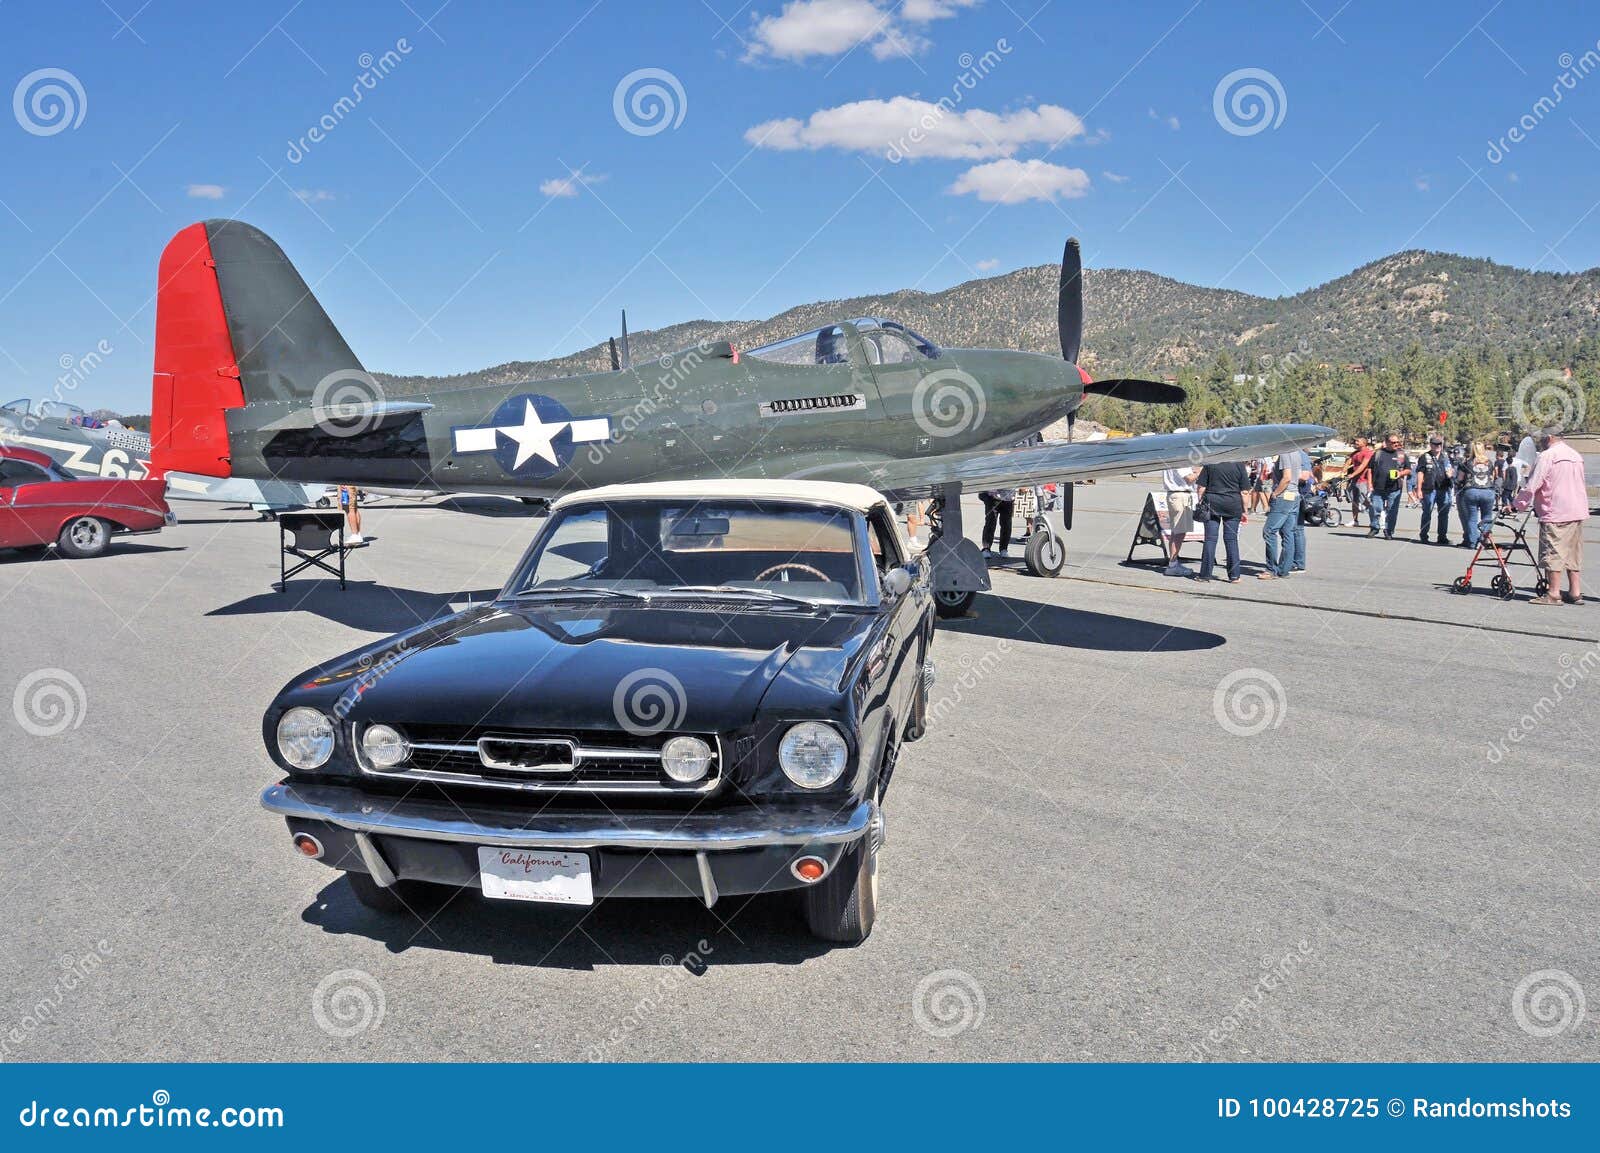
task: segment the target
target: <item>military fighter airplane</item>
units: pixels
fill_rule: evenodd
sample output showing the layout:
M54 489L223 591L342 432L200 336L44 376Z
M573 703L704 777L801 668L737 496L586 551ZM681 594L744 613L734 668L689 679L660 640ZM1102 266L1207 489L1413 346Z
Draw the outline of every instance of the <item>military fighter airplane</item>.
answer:
M365 369L275 241L252 225L226 218L190 225L171 239L160 261L152 412L155 461L161 467L211 475L539 497L616 482L709 477L802 478L862 482L899 500L933 496L941 515L928 555L940 610L955 616L990 582L978 547L961 536L959 495L964 491L1140 472L1175 464L1246 459L1324 441L1332 430L1312 425L1257 426L1079 443L1009 447L1076 411L1087 394L1158 403L1183 400L1183 390L1153 380L1094 380L1076 364L1083 329L1081 262L1077 240L1066 242L1057 301L1062 357L993 349L946 348L888 318L849 318L773 344L742 350L720 341L603 373L393 397ZM1054 576L1064 563L1064 546L1049 524L1027 544L1031 569Z
M151 469L152 446L148 435L113 421L97 421L77 405L55 399L20 399L0 405L0 444L44 452L69 476L109 479L165 479L167 498L230 504L246 504L263 514L330 501L324 485L265 479L226 478L173 472L158 477Z

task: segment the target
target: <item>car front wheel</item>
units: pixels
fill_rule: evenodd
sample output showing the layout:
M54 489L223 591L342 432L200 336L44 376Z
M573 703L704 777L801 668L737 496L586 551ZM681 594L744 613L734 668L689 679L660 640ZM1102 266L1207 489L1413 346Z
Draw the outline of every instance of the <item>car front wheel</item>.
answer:
M878 896L878 838L875 825L870 831L847 850L829 875L802 893L807 924L811 934L825 940L849 944L860 944L870 935L875 921Z
M80 516L69 522L62 530L58 539L59 548L67 557L84 558L97 556L105 551L111 539L111 525L106 520L91 516Z

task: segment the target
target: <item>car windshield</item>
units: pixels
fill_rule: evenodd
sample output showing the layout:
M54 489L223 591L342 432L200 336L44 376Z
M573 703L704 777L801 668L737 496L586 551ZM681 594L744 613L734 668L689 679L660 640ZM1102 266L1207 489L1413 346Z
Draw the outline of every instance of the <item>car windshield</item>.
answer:
M826 603L862 603L862 590L854 514L842 509L757 500L677 501L637 501L575 506L559 511L523 562L507 591L515 597L624 593L647 598L675 590L709 591L775 602L794 599Z

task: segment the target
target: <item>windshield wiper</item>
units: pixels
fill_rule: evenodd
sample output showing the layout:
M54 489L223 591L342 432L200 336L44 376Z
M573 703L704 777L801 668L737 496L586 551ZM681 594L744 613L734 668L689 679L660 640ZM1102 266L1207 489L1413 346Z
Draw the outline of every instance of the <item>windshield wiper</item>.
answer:
M549 595L572 595L617 597L626 599L647 601L652 598L646 593L600 586L561 585L539 586L513 593L513 600L536 596Z
M764 598L771 601L789 603L812 608L828 603L795 595L779 593L767 589L728 585L680 585L670 587L672 592L708 593L713 594L744 595Z

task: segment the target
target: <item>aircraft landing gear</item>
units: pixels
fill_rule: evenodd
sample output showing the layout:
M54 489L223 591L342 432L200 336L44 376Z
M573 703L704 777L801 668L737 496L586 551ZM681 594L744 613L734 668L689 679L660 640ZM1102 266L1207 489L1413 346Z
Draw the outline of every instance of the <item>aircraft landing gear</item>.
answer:
M952 590L939 590L934 594L936 611L940 619L952 619L962 617L968 613L977 596L977 590L964 591Z
M1049 525L1047 518L1041 517L1038 526L1025 543L1024 563L1027 570L1033 575L1043 577L1056 577L1064 566L1066 554L1064 541Z
M936 612L941 619L956 618L969 613L979 591L987 591L991 586L986 563L977 545L963 536L959 485L942 485L930 510L930 541L927 554L930 565Z

